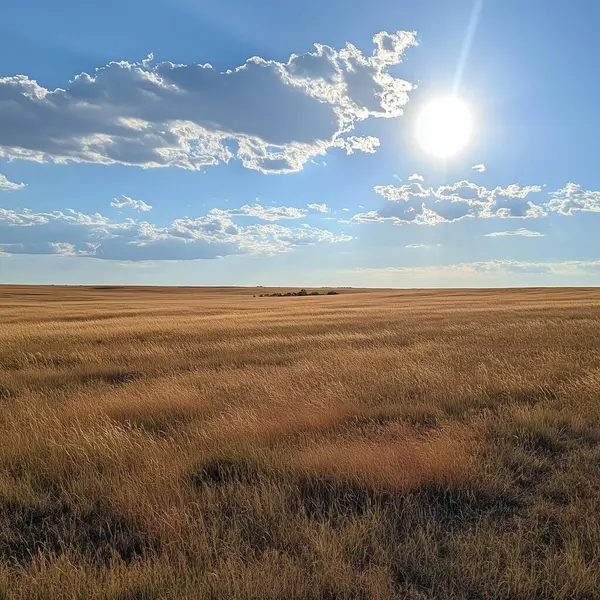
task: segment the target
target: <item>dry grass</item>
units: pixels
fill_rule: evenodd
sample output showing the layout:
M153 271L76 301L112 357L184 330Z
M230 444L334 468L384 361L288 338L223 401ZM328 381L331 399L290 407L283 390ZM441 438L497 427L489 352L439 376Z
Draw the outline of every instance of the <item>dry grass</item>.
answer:
M294 599L593 599L600 588L600 444L600 290L394 291L343 290L339 296L258 298L265 289L3 287L0 295L0 599L139 600L217 598Z

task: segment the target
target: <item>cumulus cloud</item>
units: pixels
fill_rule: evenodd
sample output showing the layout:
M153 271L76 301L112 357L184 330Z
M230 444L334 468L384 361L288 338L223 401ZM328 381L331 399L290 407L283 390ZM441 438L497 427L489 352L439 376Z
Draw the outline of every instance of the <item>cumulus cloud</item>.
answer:
M511 236L534 237L542 237L546 234L538 231L534 231L523 228L520 228L516 230L500 231L492 232L485 235L485 237L498 237Z
M414 198L428 198L433 192L433 188L425 188L419 183L412 183L399 186L387 185L374 187L375 192L383 197L387 200L394 201L408 201Z
M313 204L307 204L307 207L311 210L318 212L325 213L330 212L330 210L325 203L320 204L316 203L311 203Z
M47 89L24 74L0 78L0 154L15 159L62 162L68 161L160 167L173 166L189 169L197 169L238 159L245 167L267 173L285 173L301 170L305 164L333 147L340 147L351 153L355 151L373 152L379 143L378 138L349 136L356 124L369 118L390 118L400 116L412 84L390 74L390 68L400 63L407 48L417 43L414 32L399 31L395 33L380 32L373 37L375 50L368 56L348 42L341 50L317 43L313 51L299 55L293 54L286 63L254 57L237 67L220 73L209 64L179 64L155 61L152 55L137 63L118 61L99 68L93 74L81 73L62 88Z
M148 204L141 200L136 200L132 198L122 194L121 199L113 198L110 204L112 207L119 208L128 208L139 211L143 212L147 212L152 210L152 206Z
M486 165L482 163L478 163L480 164L473 165L472 168L474 170L480 173L483 172L485 172L487 169Z
M391 185L375 186L374 191L388 201L381 209L354 215L353 220L357 222L368 222L389 221L398 225L409 223L429 225L455 221L468 217L489 218L493 217L506 218L536 218L545 216L546 212L542 205L536 204L530 199L530 195L542 191L539 185L523 186L512 184L506 187L487 188L466 180L453 183L436 187L426 187L420 182L416 181L398 186Z
M600 212L600 191L584 190L581 185L573 183L567 183L566 186L550 194L551 199L546 206L550 211L569 216L577 212Z
M408 177L408 181L417 181L424 182L424 178L423 176L416 173L414 173Z
M85 214L72 210L38 213L28 210L21 211L0 209L0 251L10 254L55 254L73 256L90 256L101 259L128 261L212 259L235 254L272 254L289 251L299 246L343 242L352 239L346 235L337 235L329 231L305 225L292 228L272 223L257 223L244 226L235 223L230 215L215 211L193 219L187 217L175 220L165 227L159 227L146 221L138 221L129 218L121 221L112 220L100 214Z
M24 183L17 183L9 181L5 175L0 174L0 191L16 191L24 188L27 185Z

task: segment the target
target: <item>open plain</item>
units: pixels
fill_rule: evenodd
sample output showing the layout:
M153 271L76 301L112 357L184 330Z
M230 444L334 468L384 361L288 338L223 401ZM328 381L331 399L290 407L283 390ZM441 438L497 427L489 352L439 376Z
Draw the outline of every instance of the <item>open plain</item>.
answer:
M0 598L19 600L344 599L595 599L600 591L600 289L445 290L339 290L338 296L259 297L265 288L1 287L0 292Z

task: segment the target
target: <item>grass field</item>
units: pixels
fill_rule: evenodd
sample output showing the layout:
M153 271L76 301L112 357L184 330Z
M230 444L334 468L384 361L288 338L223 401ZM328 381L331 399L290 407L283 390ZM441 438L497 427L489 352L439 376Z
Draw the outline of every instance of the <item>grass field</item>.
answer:
M444 291L344 290L337 296L258 298L263 289L4 287L0 287L0 597L7 600L310 599L597 599L600 587L600 289Z

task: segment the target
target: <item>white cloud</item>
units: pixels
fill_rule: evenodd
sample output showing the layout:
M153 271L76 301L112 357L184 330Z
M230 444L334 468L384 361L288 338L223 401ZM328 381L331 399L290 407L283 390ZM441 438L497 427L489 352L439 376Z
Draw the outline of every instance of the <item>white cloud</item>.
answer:
M425 198L433 194L433 188L425 188L419 183L412 183L399 186L387 185L374 187L375 192L390 201L407 201L416 198Z
M473 165L472 168L474 170L480 173L485 172L487 169L486 165L482 163L478 163L480 164Z
M569 216L579 211L586 212L600 212L600 191L584 190L581 185L573 183L567 183L565 187L550 194L551 200L545 205L550 211Z
M24 188L27 185L24 183L17 183L9 181L5 175L0 174L0 191L16 191Z
M600 261L535 262L511 260L492 260L467 263L461 263L449 265L439 265L412 267L403 266L393 267L357 268L352 271L379 277L382 276L395 277L399 275L433 279L440 277L454 277L478 275L483 276L491 276L515 274L530 275L569 276L589 274L600 274Z
M369 212L359 213L355 214L351 219L351 221L357 223L361 223L382 222L388 220L394 220L393 216L387 217L382 216L378 210L368 211Z
M414 173L408 177L408 181L417 181L424 182L424 178L423 176L416 173Z
M366 136L362 137L354 136L349 136L346 138L338 138L334 145L343 149L346 150L347 154L353 154L356 150L365 153L373 154L380 145L380 140L373 136Z
M414 223L420 225L424 225L433 226L444 222L448 220L437 212L429 208L423 203L419 212L414 219Z
M411 84L390 74L389 69L400 63L407 48L416 44L415 33L401 31L391 34L382 31L372 38L376 49L368 56L349 43L339 50L317 43L311 53L292 55L286 63L254 57L235 69L220 72L208 64L178 64L155 61L152 56L139 62L112 62L90 74L82 73L62 88L47 89L25 75L0 78L0 155L16 159L62 162L68 161L160 167L173 166L189 169L197 169L237 159L247 168L267 173L283 173L301 170L305 164L333 147L341 147L350 153L356 151L373 152L380 141L375 138L349 135L358 122L371 118L399 117L412 89Z
M450 184L435 187L426 187L420 182L413 181L407 184L397 186L391 185L375 186L374 191L388 201L380 210L356 214L352 219L356 222L390 221L398 225L409 223L431 225L459 220L468 217L489 218L494 217L531 219L545 216L546 212L542 206L531 201L529 195L541 192L541 187L536 185L528 186L510 185L505 188L499 186L492 189L464 180Z
M337 234L307 225L291 228L272 223L261 223L244 226L236 224L228 214L213 210L206 215L191 219L187 217L175 220L165 227L159 227L146 221L138 221L129 218L119 221L112 220L97 213L90 215L71 210L37 213L27 210L20 211L0 209L0 250L9 254L56 254L74 256L91 256L102 259L126 261L211 259L234 254L273 254L292 250L298 246L342 242L350 240L350 236Z
M128 208L139 211L143 212L147 212L152 210L152 206L148 204L141 200L136 200L132 198L125 195L122 195L120 200L114 197L110 204L112 207L119 208Z
M294 207L278 206L264 206L256 202L253 206L245 205L239 208L227 209L212 209L208 214L215 217L251 217L266 221L292 220L302 218L306 216L307 210Z
M458 200L473 201L488 202L492 192L485 187L466 180L462 180L452 184L442 185L436 191L432 190L432 194L437 198L441 200L449 199L450 200Z
M351 210L349 208L345 207L341 209L343 210L341 211L348 212Z
M441 247L442 245L443 244L438 244L434 245L426 244L414 243L405 246L405 249L427 249L435 247Z
M56 254L62 256L77 256L77 251L75 245L71 243L65 242L49 242L48 245L52 251L51 254Z
M500 231L492 232L484 235L487 237L497 237L512 236L535 237L543 237L545 234L538 231L534 231L523 228L520 228L516 230Z
M518 184L511 184L505 188L499 186L493 189L492 192L493 194L497 194L504 197L525 199L529 194L543 191L540 185L523 186L519 186Z
M316 203L311 203L313 204L306 204L309 209L317 212L326 213L330 212L330 210L325 203L320 204Z

